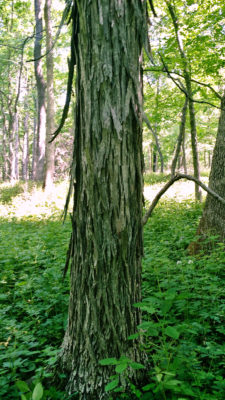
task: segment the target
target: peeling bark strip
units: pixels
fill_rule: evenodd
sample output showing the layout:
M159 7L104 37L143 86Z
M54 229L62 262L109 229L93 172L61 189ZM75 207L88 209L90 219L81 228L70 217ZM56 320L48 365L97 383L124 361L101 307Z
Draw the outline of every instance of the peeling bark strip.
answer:
M71 285L68 326L58 364L59 369L65 372L68 378L66 389L69 394L79 392L78 398L84 400L106 399L109 395L104 392L104 387L112 373L111 368L98 365L101 359L109 357L118 357L125 354L134 360L139 361L138 345L132 341L127 341L127 337L136 331L136 327L140 320L139 310L133 308L134 303L140 301L141 293L142 227L142 194L143 184L142 173L143 169L142 148L142 94L140 57L146 31L146 0L100 0L96 1L78 0L74 3L74 13L79 12L77 38L74 43L77 66L74 153L72 171L72 186L75 181L75 190L73 218Z

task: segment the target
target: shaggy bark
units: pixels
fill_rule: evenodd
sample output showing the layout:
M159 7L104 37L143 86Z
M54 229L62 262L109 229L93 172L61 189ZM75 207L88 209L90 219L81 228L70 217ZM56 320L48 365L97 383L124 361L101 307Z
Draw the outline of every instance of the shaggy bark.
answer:
M145 1L134 0L130 2L123 0L101 0L93 2L79 0L74 3L73 13L75 22L73 31L77 68L74 154L72 172L72 184L75 183L75 193L73 213L73 231L70 251L72 260L71 267L71 287L69 307L69 320L58 364L58 370L63 370L68 378L66 389L69 394L79 392L78 398L84 400L98 400L110 397L103 389L113 371L110 367L101 367L98 361L104 358L126 355L136 361L140 360L138 343L126 340L128 336L136 331L137 325L140 321L140 312L132 306L141 299L142 217L143 162L142 155L142 94L140 60L143 38L145 33L146 11Z
M218 130L215 147L213 153L212 163L210 175L209 180L209 187L214 191L218 193L221 197L225 198L225 92L221 102L221 113L219 121ZM207 196L202 218L201 218L197 232L203 238L210 234L214 234L218 235L220 240L223 241L225 240L225 206L219 202L216 198L212 198L211 196Z

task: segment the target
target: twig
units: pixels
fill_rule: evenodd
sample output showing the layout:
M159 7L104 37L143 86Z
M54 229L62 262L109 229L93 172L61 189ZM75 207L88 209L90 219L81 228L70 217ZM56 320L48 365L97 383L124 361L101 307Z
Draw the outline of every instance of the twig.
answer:
M186 179L194 182L200 186L204 190L209 194L214 197L219 201L225 206L225 200L221 197L215 192L200 181L194 177L189 175L183 174L178 173L168 181L155 197L150 207L143 217L142 222L143 225L145 225L151 216L154 209L163 195L173 184L175 182L181 179Z

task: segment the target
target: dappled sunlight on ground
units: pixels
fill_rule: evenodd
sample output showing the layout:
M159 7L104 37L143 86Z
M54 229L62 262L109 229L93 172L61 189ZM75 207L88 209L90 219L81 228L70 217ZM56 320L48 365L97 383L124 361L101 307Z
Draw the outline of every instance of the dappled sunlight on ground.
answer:
M174 183L163 196L162 199L165 198L172 200L173 199L178 202L181 201L190 199L194 200L194 196L195 186L194 182L189 181L185 180L182 180ZM166 183L159 183L161 184L147 185L144 188L144 195L145 199L150 201L151 202L160 190L165 184ZM208 185L208 178L202 176L201 180L204 184ZM206 192L202 190L203 199L205 198L206 194Z
M17 194L10 199L5 196L4 201L0 198L0 217L8 218L12 218L14 217L19 218L30 217L43 218L48 218L57 213L63 212L68 188L68 182L65 181L61 183L55 184L51 191L43 191L41 187L36 187L35 185L31 188L27 189L26 184L21 184L22 189L18 195ZM10 185L2 184L0 187L0 193L10 189Z

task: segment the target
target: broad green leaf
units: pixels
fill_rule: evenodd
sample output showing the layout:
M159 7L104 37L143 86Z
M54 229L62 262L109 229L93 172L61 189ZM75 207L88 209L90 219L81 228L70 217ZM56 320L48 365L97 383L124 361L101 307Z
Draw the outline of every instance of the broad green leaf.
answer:
M139 335L140 334L136 333L131 335L128 337L128 340L133 340L139 337Z
M124 371L124 369L125 371L127 367L127 363L122 364L118 365L117 364L115 371L118 373L120 373Z
M170 326L168 326L165 330L165 334L170 337L176 340L177 339L178 339L180 334L174 327Z
M140 369L144 369L145 367L143 364L134 362L131 362L130 365L130 367L136 370Z
M110 365L116 365L118 364L118 360L117 360L114 358L105 358L107 359L103 359L99 361L99 364L103 366Z
M105 390L106 392L112 390L118 386L119 380L118 378L112 381L108 384L105 386Z
M20 392L25 393L29 392L30 391L29 387L26 382L20 380L16 382L16 386L19 388Z
M32 400L38 400L42 399L43 394L44 390L43 392L43 387L41 383L39 383L41 382L37 383L33 391L32 396Z
M147 391L154 388L155 387L155 383L151 383L153 384L148 384L143 387L142 388L143 391Z
M174 379L172 380L170 380L166 382L164 382L164 387L168 389L170 389L174 387L176 387L181 384L181 381Z

